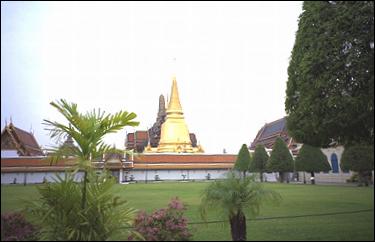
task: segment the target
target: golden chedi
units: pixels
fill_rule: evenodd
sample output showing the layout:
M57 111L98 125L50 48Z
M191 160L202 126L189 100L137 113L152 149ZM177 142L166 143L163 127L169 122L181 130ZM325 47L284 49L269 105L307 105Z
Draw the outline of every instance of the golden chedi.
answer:
M193 147L190 138L189 133L183 114L182 108L180 103L177 85L176 79L174 76L173 80L170 99L166 112L166 120L162 125L161 132L161 136L159 144L155 152L162 153L202 153L203 151L202 147L199 144L198 147Z

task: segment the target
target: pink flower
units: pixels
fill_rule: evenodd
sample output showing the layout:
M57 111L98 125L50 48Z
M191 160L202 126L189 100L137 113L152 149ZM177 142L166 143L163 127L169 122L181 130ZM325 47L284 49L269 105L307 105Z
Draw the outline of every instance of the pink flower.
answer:
M156 240L160 241L173 240L188 240L192 235L188 232L187 223L187 219L183 215L183 210L186 210L182 202L177 199L179 198L173 198L168 205L167 209L163 208L153 212L151 215L147 215L144 211L140 212L135 220L135 230L144 236L145 240Z

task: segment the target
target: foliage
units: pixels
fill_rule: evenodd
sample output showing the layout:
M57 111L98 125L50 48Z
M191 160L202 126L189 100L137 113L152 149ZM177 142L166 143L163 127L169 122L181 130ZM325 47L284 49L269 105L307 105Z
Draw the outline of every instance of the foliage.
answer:
M250 171L259 172L260 172L260 178L262 182L263 180L263 172L267 171L266 170L267 160L268 162L269 157L265 149L264 145L258 144L256 147L252 157L252 161L250 165Z
M229 172L226 179L220 181L216 181L209 185L203 192L201 201L200 210L201 216L205 221L207 218L207 212L211 209L220 210L220 214L229 219L231 226L232 240L246 240L246 213L248 212L250 216L254 216L258 215L262 204L264 200L269 199L273 201L280 201L281 197L279 194L273 191L264 189L261 183L255 183L255 176L250 176L240 179L233 172Z
M188 230L187 223L187 219L183 215L186 208L178 198L174 198L168 205L168 208L164 209L164 208L154 212L150 215L147 215L145 211L141 211L137 216L134 223L135 231L144 237L148 241L186 241L190 239L192 235ZM136 238L134 236L130 236L129 239L130 241Z
M16 212L6 213L1 215L1 241L32 241L37 240L38 234L38 229L34 225L27 221L22 213Z
M244 173L244 177L247 170L248 172L251 161L251 157L248 149L246 144L243 144L237 156L236 163L235 161L234 169L235 169Z
M358 172L358 177L359 185L363 185L363 184L367 186L371 184L372 170L374 170L374 147L367 145L358 144L352 146L345 149L342 157L340 165L342 170L346 171L350 170Z
M50 154L49 159L53 162L58 161L65 156L75 156L79 160L75 171L83 170L84 174L82 190L81 203L82 210L84 210L87 202L87 178L88 172L90 172L92 159L99 158L106 153L120 153L121 151L104 143L104 136L108 134L117 132L126 126L137 126L139 123L132 120L136 117L136 113L129 113L125 111L120 111L113 115L107 114L107 115L99 109L98 111L94 110L85 114L81 114L78 110L77 104L73 103L68 103L66 100L62 99L57 102L51 102L50 104L60 112L68 122L68 126L54 121L44 120L47 126L51 136L59 141L63 137L70 137L76 142L77 146L60 146L50 149Z
M287 146L283 140L282 139L278 137L275 141L269 160L267 164L267 168L269 171L282 172L292 172L293 170L293 158Z
M362 171L370 171L374 170L374 148L373 146L363 145L355 145L345 149L341 159L341 161L340 165L342 170L346 171L350 170L359 172Z
M99 174L92 172L88 172L87 195L87 205L83 210L80 204L82 195L81 190L81 185L75 182L75 175L70 173L65 173L65 178L56 174L55 183L47 183L38 188L41 198L39 202L34 202L29 211L35 223L39 224L41 228L41 235L43 240L68 240L101 241L110 239L114 234L124 232L123 227L130 226L133 219L134 210L126 207L126 202L113 194L111 189L115 182L113 178L106 172Z
M285 106L287 114L287 127L290 135L299 142L319 147L326 147L334 140L344 145L362 142L373 145L374 139L374 1L358 1L354 2L338 1L305 1L303 5L303 11L299 19L299 26L288 70L288 77Z
M66 100L62 99L59 101L49 103L61 113L68 122L68 126L61 123L47 120L44 120L48 128L46 128L50 133L51 137L59 141L64 137L70 136L78 146L61 146L50 149L50 157L52 157L54 161L58 161L66 154L73 155L79 158L82 166L78 168L85 168L90 164L85 164L85 161L89 161L96 158L101 158L104 153L117 152L122 152L115 149L112 146L105 144L103 139L105 135L116 132L127 126L136 126L140 123L132 120L137 117L135 113L129 113L125 111L120 111L113 115L107 114L99 109L98 111L94 110L85 114L79 113L76 103L68 103Z
M346 179L346 182L351 183L355 183L359 181L358 177L358 173L357 172L353 172L353 173L349 179Z
M295 162L296 171L317 172L327 172L332 169L331 168L326 156L323 153L319 148L304 144L300 150Z

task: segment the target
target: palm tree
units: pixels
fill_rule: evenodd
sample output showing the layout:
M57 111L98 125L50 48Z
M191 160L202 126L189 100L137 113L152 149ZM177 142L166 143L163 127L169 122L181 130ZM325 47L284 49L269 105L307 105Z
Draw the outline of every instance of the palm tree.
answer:
M256 183L254 175L241 179L233 172L229 172L226 179L220 181L216 181L208 186L203 193L200 208L201 216L205 221L207 218L207 211L212 208L221 209L223 215L229 219L231 230L231 234L233 241L245 241L247 237L246 234L246 213L248 212L250 216L255 216L259 214L260 208L262 203L265 199L269 199L273 201L281 201L281 196L277 193L263 188L261 183Z
M51 161L57 161L66 156L75 156L77 159L77 164L76 171L83 170L84 174L82 192L81 208L85 210L87 198L86 192L88 171L91 170L91 161L96 158L102 157L103 153L114 152L121 152L109 145L105 144L103 140L104 136L110 133L114 133L120 130L126 126L136 126L140 123L132 120L137 117L135 113L129 113L125 111L120 111L113 115L107 114L107 115L99 109L98 111L94 110L83 114L78 112L77 104L73 103L68 103L65 99L60 99L60 101L49 103L61 113L68 122L67 125L54 121L44 120L44 124L49 126L45 129L50 131L50 137L58 140L58 141L65 137L69 136L76 142L77 146L61 146L50 149L51 154L50 157Z

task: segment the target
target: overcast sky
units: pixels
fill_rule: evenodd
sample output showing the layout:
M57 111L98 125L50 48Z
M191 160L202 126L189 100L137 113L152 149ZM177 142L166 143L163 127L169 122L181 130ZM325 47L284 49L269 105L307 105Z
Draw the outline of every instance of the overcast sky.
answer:
M140 125L137 129L146 129L156 121L159 94L170 95L172 76L176 75L182 107L189 130L195 133L199 142L208 153L222 153L224 148L230 153L237 153L243 143L250 144L258 131L264 124L285 116L284 105L288 66L298 24L298 17L302 11L302 2L50 2L1 2L1 129L11 117L15 126L28 131L32 128L37 140L43 147L53 144L42 124L43 119L64 121L49 102L62 98L75 102L82 111L100 108L110 113L122 110L135 112ZM106 138L107 143L124 148L125 133L135 131L130 127Z

